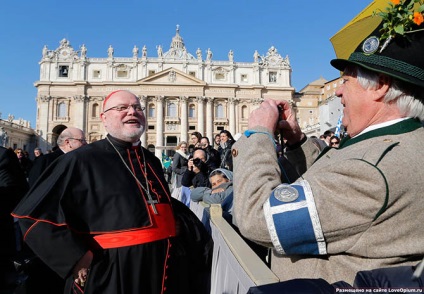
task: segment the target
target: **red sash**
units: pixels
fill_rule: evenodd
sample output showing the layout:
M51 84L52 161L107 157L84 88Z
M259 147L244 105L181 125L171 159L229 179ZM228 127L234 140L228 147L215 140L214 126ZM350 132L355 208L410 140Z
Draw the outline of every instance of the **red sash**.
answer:
M137 245L151 242L176 236L176 224L170 204L155 204L158 214L154 213L151 205L148 205L153 224L148 228L123 232L102 234L94 236L94 238L100 246L104 249L117 248L121 247Z

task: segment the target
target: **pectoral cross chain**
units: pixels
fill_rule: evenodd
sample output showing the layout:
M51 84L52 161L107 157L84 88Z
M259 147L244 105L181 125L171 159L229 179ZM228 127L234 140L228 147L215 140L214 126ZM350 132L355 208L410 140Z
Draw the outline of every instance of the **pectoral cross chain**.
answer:
M153 210L155 214L158 214L157 210L155 206L156 203L157 205L158 201L151 198L150 197L147 201L147 203L151 205Z

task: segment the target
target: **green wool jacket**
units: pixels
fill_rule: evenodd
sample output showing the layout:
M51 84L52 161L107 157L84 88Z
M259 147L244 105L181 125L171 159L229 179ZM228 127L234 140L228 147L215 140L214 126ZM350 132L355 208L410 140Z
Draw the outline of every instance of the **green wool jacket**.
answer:
M339 149L331 149L317 157L319 150L309 139L297 149L286 151L286 160L298 171L306 170L300 178L309 182L325 241L326 255L290 255L278 254L275 250L271 260L271 269L282 281L297 278L322 278L331 283L343 280L352 284L357 271L386 267L415 264L424 257L424 129L418 120L408 119L389 126L371 131L351 139L342 140ZM233 145L234 179L234 216L241 232L246 237L268 247L273 247L262 207L274 189L281 184L281 171L278 164L274 145L268 134L256 133L248 137L244 135ZM266 132L262 127L255 131Z

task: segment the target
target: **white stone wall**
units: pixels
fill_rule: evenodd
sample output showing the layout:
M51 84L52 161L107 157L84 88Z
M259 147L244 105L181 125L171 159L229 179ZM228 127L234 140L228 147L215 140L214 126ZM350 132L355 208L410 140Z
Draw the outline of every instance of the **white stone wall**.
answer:
M93 105L98 104L102 112L102 100L112 91L125 88L136 94L147 107L146 112L148 126L146 134L141 138L143 145L167 146L168 137L175 137L179 140L187 140L191 132L200 131L211 139L222 129L229 130L233 135L247 129L247 117L242 117L242 111L249 113L265 98L292 100L294 90L290 84L291 78L291 67L288 57L283 58L272 46L265 55L256 55L254 62L221 61L207 58L206 53L200 58L187 52L178 29L169 49L160 57L155 49L151 51L148 47L146 57L139 53L132 57L110 56L104 58L92 57L82 53L83 48L74 49L67 39L61 40L59 47L54 50L43 49L43 57L40 63L40 80L35 83L38 90L37 102L38 113L36 128L47 145L53 144L54 130L58 125L79 127L85 131L88 139L92 141L103 138L105 131L99 118L93 116ZM170 102L177 103L178 119L167 118L167 109ZM58 108L61 102L67 104L67 114L58 118ZM223 116L219 118L216 109L220 103L223 108ZM155 117L149 117L149 107L155 107ZM189 117L189 107L194 107L195 117Z

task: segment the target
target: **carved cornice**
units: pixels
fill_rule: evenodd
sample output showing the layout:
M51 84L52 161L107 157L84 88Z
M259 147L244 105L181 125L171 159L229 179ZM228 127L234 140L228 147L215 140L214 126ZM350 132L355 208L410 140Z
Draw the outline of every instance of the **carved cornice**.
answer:
M207 98L203 96L197 96L196 98L197 102L203 104L204 102L205 100L206 102Z
M216 98L212 97L205 97L207 101L208 104L213 104L214 103L214 99Z
M52 98L51 96L47 95L43 95L39 97L39 100L42 102L49 102Z
M159 95L160 96L155 96L155 98L154 98L156 102L162 102L162 104L165 99L165 96Z
M264 100L263 98L253 98L255 99L251 99L251 103L254 105L258 105L262 103Z
M239 98L231 97L229 98L228 99L229 104L235 104L239 102L241 100Z
M89 101L90 97L89 96L81 95L74 95L73 97L74 101L79 102L84 102Z
M145 95L136 95L137 98L142 102L147 103L148 99L149 98Z
M186 96L179 96L179 100L182 102L187 103L188 99L188 97Z

